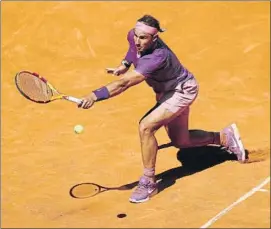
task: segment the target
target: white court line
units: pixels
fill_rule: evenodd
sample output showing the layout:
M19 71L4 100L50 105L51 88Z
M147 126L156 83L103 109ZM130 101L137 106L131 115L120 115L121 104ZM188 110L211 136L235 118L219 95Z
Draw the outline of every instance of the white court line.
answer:
M257 186L241 197L236 201L232 204L223 210L214 217L211 219L206 223L199 228L206 228L213 224L216 221L222 216L232 209L235 206L239 203L243 201L252 195L257 191L259 190L265 185L269 182L270 182L270 177L267 177L262 183Z
M257 191L265 192L269 192L269 190L265 189L260 189Z

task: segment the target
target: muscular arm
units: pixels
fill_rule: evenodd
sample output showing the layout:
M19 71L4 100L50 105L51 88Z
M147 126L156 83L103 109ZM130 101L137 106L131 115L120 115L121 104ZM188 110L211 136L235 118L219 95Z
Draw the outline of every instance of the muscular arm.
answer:
M120 94L129 88L140 83L146 79L146 77L139 73L135 71L130 71L117 80L114 81L105 86L107 89L109 93L110 97L112 97L116 96ZM97 99L96 95L92 92L89 96L91 98L95 101L97 100Z
M122 76L119 80L114 81L107 85L106 86L110 94L110 97L113 97L120 94L129 88L140 83L145 80L145 76L144 76L139 73L135 71L131 71Z

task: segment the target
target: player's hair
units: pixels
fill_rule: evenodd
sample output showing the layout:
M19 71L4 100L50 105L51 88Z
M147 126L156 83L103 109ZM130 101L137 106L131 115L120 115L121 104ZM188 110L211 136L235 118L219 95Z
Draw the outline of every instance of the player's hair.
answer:
M141 22L149 26L156 28L159 32L163 32L164 30L160 28L160 24L158 20L152 16L150 15L145 15L136 21Z

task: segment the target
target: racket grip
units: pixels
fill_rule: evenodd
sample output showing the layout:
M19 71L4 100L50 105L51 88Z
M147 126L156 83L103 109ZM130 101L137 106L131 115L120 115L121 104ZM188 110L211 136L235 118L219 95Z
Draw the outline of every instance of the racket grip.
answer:
M71 96L65 96L64 98L69 101L79 104L83 101L82 100Z

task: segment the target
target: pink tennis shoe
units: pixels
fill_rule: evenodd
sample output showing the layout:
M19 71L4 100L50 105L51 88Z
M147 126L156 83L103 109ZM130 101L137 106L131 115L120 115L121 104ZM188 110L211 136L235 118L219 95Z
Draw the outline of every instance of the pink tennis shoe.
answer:
M222 146L224 146L229 153L233 153L236 155L239 162L244 162L246 158L245 151L243 144L241 140L239 132L237 127L235 123L232 124L225 128L221 131L221 142Z
M141 203L149 200L151 196L152 196L158 193L157 184L157 183L150 178L146 177L147 176L142 176L140 179L137 187L132 194L129 200L130 202L135 203Z

